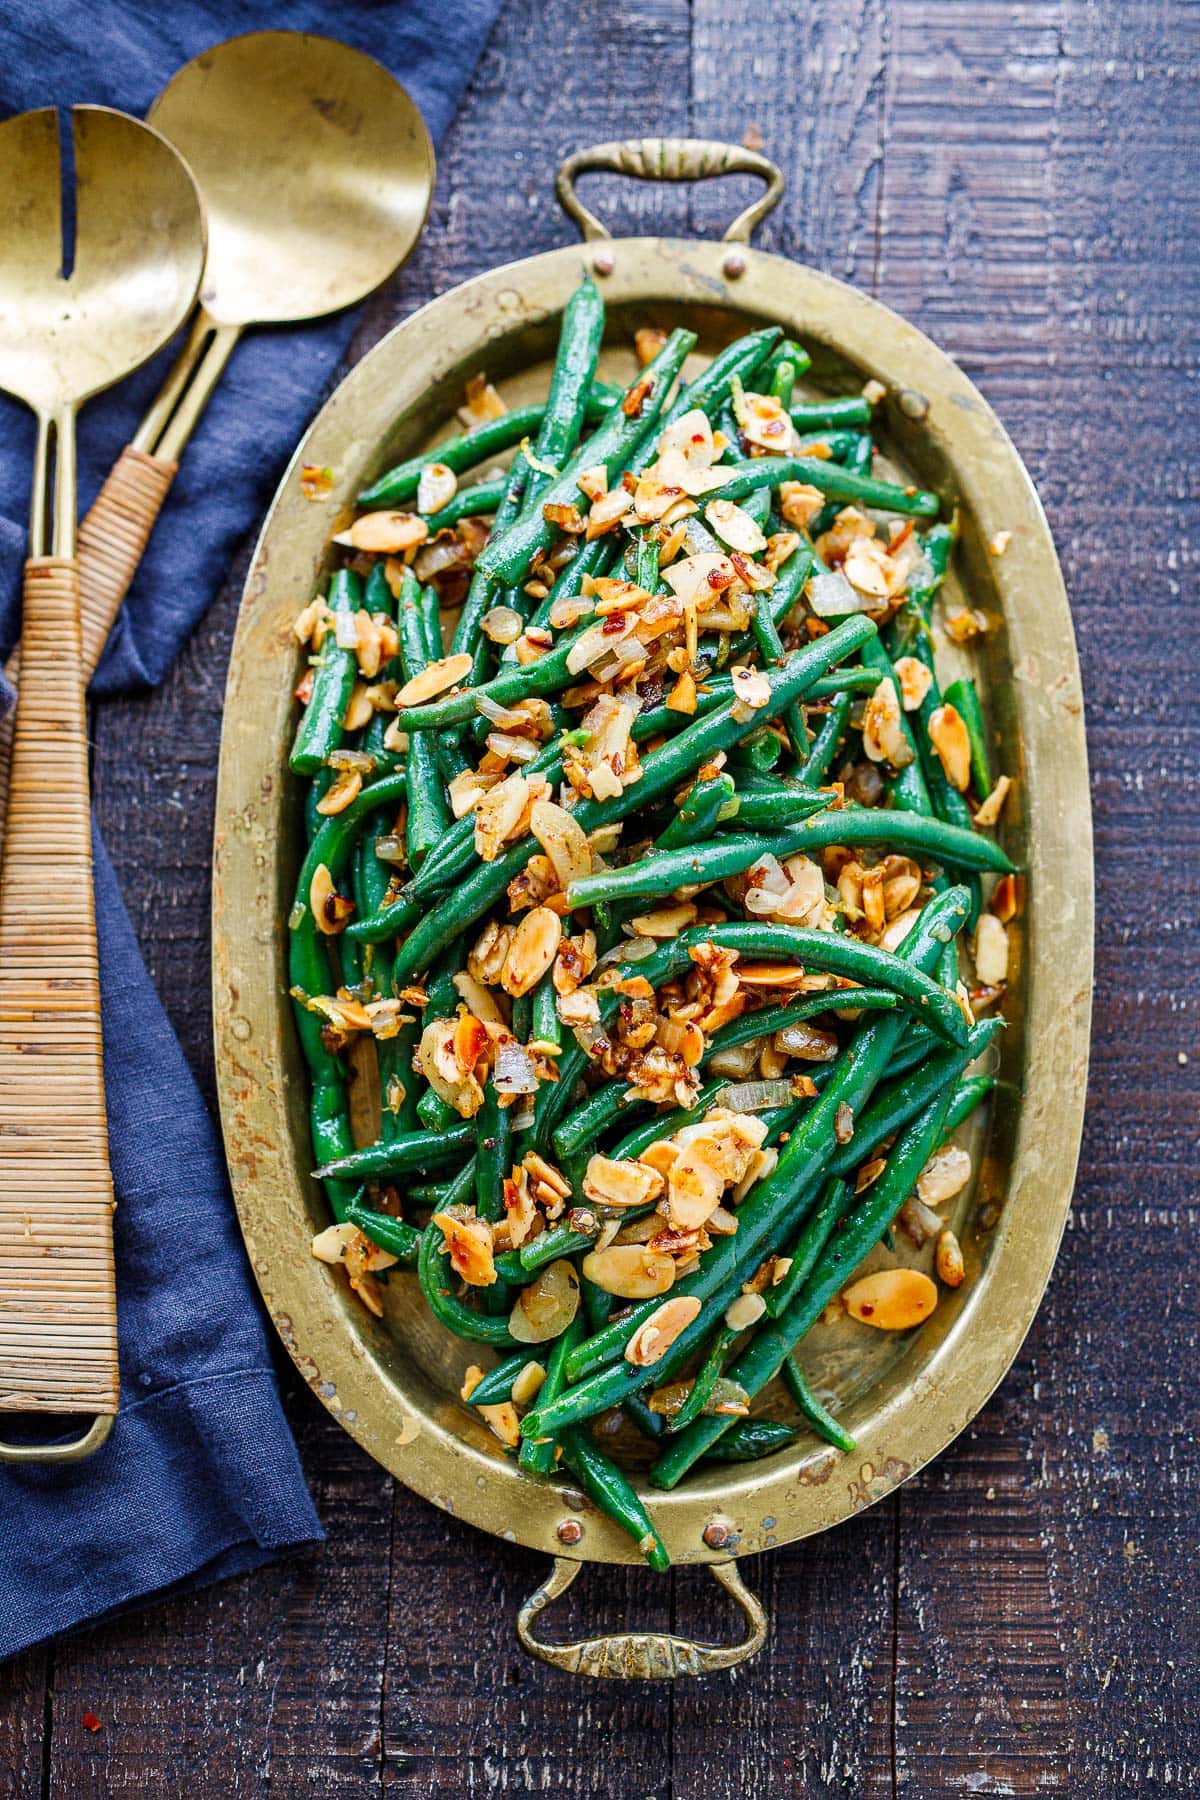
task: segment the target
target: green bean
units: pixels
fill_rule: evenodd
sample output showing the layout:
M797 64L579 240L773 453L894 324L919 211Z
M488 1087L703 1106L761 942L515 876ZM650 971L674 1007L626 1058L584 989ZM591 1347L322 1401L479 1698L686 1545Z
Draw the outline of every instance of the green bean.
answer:
M924 490L906 488L852 472L830 461L788 455L780 457L757 458L743 464L731 465L727 481L709 495L708 499L739 501L766 481L776 487L784 481L800 481L841 502L852 502L891 513L937 517L941 504L937 494Z
M767 1419L738 1419L733 1421L729 1430L705 1450L704 1457L708 1460L725 1463L735 1463L757 1461L789 1446L796 1440L797 1433L784 1423Z
M816 1397L793 1353L785 1359L782 1368L784 1382L802 1415L819 1435L847 1455L856 1449L856 1441Z
M992 791L993 781L986 728L977 687L973 679L961 678L951 683L945 691L945 702L955 708L965 724L970 744L971 774L977 796L982 800Z
M870 425L872 415L870 403L862 396L848 396L805 402L792 406L789 410L792 423L799 432L806 432L824 427L847 428Z
M550 547L557 533L545 516L546 506L569 505L586 512L589 502L578 486L578 476L585 468L604 466L609 480L654 429L669 390L696 341L694 333L677 329L627 392L625 401L611 413L544 492L541 509L490 540L475 565L485 573L511 584L521 581L536 552ZM632 417L625 413L626 403L638 409Z
M605 307L599 291L590 277L585 277L564 308L554 369L552 373L545 413L535 444L535 453L540 461L561 466L575 449L581 437L604 329ZM531 465L523 508L526 513L545 492L553 478Z
M452 528L468 517L492 517L503 503L510 478L506 475L459 489L454 496L435 512L422 515L433 532Z
M771 1035L791 1024L827 1011L852 1008L857 1011L893 1010L900 1005L899 996L891 989L850 987L832 989L798 996L780 1005L745 1013L718 1029L708 1042L701 1065L715 1054L764 1036Z
M515 1342L508 1330L507 1316L477 1314L444 1285L441 1260L443 1254L442 1235L438 1227L431 1223L423 1232L418 1268L422 1291L435 1318L457 1336L507 1349L512 1348Z
M474 1407L502 1403L511 1399L512 1384L531 1360L537 1360L536 1353L542 1346L527 1344L522 1344L511 1354L485 1373L466 1398L466 1404Z
M846 805L835 809L823 810L779 831L778 838L792 846L785 851L773 850L777 856L818 850L832 843L883 844L969 870L990 870L1000 873L1011 872L1013 865L1001 847L976 831L947 823L938 817L893 809ZM739 793L738 827L750 831L778 824L796 810L789 794ZM607 871L618 894L654 892L658 877L651 873L638 877L623 870ZM744 867L749 865L770 846L764 834L761 848L754 850Z
M831 931L813 931L805 925L769 925L740 920L728 925L695 925L629 968L655 985L691 968L691 949L705 942L753 956L783 957L872 988L889 988L926 1023L953 1044L964 1042L968 1028L956 998L900 955ZM617 1010L619 994L601 994L601 1022ZM560 1059L560 1085L564 1085L573 1061L569 1053ZM693 863L705 856L703 848L694 853ZM685 876L670 886L684 887Z
M571 1114L552 1134L555 1153L561 1157L591 1146L616 1121L623 1110L639 1111L637 1103L628 1101L629 1088L624 1080L614 1080L595 1090L586 1101L575 1107Z
M394 1177L417 1170L422 1172L459 1161L463 1152L474 1144L476 1131L472 1120L460 1120L444 1129L439 1136L427 1131L413 1132L355 1150L329 1162L315 1172L319 1179L333 1177L345 1180L364 1180L379 1177Z
M503 1182L510 1172L511 1160L511 1108L501 1107L495 1085L489 1080L484 1087L484 1101L474 1119L476 1142L475 1169L476 1211L478 1217L489 1222L496 1222L503 1214Z
M780 401L786 411L791 405L794 385L798 373L795 363L785 357L774 363L770 388L771 395Z
M732 777L722 772L714 776L696 781L686 794L674 816L657 839L658 848L665 850L677 849L690 842L705 841L710 837L722 815L727 814L736 801L736 793Z
M441 840L450 822L442 784L434 738L427 731L411 730L405 766L407 811L406 842L409 864L415 870L420 868L432 847ZM405 567L397 605L400 651L405 681L411 680L422 672L430 660L419 586L411 570Z
M511 410L464 433L446 440L432 449L395 466L358 496L358 506L373 509L395 507L416 495L422 471L431 464L441 463L458 473L484 462L532 435L542 425L549 403L539 403ZM590 416L602 420L615 404L612 391L602 386L590 395L587 409Z
M598 1234L599 1221L592 1216L590 1225L572 1224L568 1219L543 1232L516 1251L501 1252L495 1259L497 1270L505 1280L518 1285L551 1262L574 1255L590 1247Z
M422 1232L402 1220L355 1203L349 1206L346 1212L346 1220L359 1228L380 1248L397 1257L401 1265L413 1269L418 1261L422 1238Z
M733 702L694 722L671 741L642 759L642 778L610 801L581 801L573 815L586 832L620 820L681 783L696 768L743 735L749 727L733 717ZM424 914L397 954L396 979L402 981L426 965L433 956L491 906L533 854L534 840L528 838L491 863L483 865L456 890L455 907ZM829 664L854 651L874 630L872 623L861 616L844 622L819 640L791 653L786 662L768 675L772 698L759 712L768 716L805 691L807 684ZM356 938L374 942L394 934L391 909L385 908L375 918L346 928ZM411 902L397 901L395 914L407 922L411 915Z
M729 1078L721 1077L701 1087L692 1108L673 1110L666 1114L658 1114L647 1123L638 1127L618 1142L610 1154L614 1160L636 1160L645 1149L690 1124L699 1122L729 1084Z
M644 1506L630 1483L614 1462L597 1448L586 1430L573 1427L560 1432L564 1459L597 1507L630 1535L651 1567L662 1573L670 1566L670 1558Z
M824 780L846 730L853 703L853 696L848 692L840 692L832 701L827 715L798 767L796 778L799 783L818 788Z
M667 1434L673 1434L682 1430L703 1412L720 1378L731 1348L738 1335L737 1331L726 1324L714 1336L704 1361L694 1379L682 1406L667 1422Z
M811 356L796 340L785 338L772 355L767 366L767 372L771 377L773 393L776 375L779 368L784 362L791 363L793 379L797 379L805 374L811 366Z
M539 1393L550 1399L560 1392L565 1381L565 1363L570 1351L581 1338L584 1331L583 1313L577 1313L565 1329L553 1343L546 1366L546 1376ZM517 1462L520 1467L530 1473L548 1475L553 1472L556 1460L556 1442L550 1437L540 1440L522 1439Z
M548 971L534 990L532 1014L532 1041L556 1044L560 1044L562 1033L556 1005L557 995L553 984L552 971Z
M778 346L782 335L777 327L768 327L737 339L714 357L703 371L692 381L684 386L663 417L663 430L690 410L701 409L710 417L730 398L735 380L747 382Z
M765 1295L766 1312L772 1317L779 1316L800 1291L845 1209L849 1194L848 1185L835 1174L831 1174L816 1206L804 1223L789 1255L789 1265L780 1281L770 1288ZM827 1172L832 1166L831 1158L826 1165Z
M887 1170L848 1217L842 1230L827 1244L800 1294L774 1325L761 1327L747 1348L731 1367L730 1374L753 1398L779 1370L784 1361L884 1231L905 1200L940 1135L949 1098L944 1094L904 1130L890 1154ZM649 1473L653 1485L670 1489L727 1429L726 1419L702 1417L674 1440Z
M289 759L291 773L312 776L317 774L328 755L340 745L344 734L344 717L358 671L356 650L338 645L335 628L328 629L317 657L310 697L297 729ZM357 575L342 569L332 576L327 603L336 618L356 613L361 604L361 584Z

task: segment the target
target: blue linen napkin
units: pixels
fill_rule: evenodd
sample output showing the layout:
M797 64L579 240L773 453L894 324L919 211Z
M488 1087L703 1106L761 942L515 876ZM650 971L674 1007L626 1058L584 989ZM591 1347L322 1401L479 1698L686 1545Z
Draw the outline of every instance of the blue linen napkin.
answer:
M110 865L97 839L96 882L109 1131L118 1208L115 1227L122 1392L119 1416L108 1443L88 1461L58 1469L0 1467L0 1660L45 1638L162 1595L239 1572L322 1536L278 1397L266 1332L240 1242L214 1128L147 974ZM0 113L94 101L142 115L177 67L220 38L279 25L342 36L397 71L439 142L491 27L501 0L360 0L353 9L293 0L285 15L264 0L109 0L100 12L87 0L9 0L0 13ZM95 696L158 683L216 591L236 547L259 519L350 338L353 314L310 325L252 334L238 347L191 445L91 688ZM0 396L0 651L17 639L33 440L32 417ZM79 436L80 507L83 512L156 391L174 352L170 351L83 411ZM0 711L13 696L0 677Z

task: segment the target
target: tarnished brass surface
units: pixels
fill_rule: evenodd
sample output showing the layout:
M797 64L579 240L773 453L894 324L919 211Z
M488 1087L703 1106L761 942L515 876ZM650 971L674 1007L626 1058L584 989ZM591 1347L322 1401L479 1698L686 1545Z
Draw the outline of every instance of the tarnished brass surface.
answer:
M825 1529L882 1496L941 1451L981 1407L1015 1357L1047 1283L1068 1209L1084 1108L1091 970L1090 816L1079 678L1068 605L1048 528L1030 480L998 420L967 378L918 331L869 298L824 275L752 249L673 239L627 239L561 249L498 269L445 294L398 327L353 370L307 433L278 491L250 569L229 673L216 827L214 903L214 1010L222 1111L234 1191L251 1260L276 1327L315 1393L366 1449L406 1483L459 1518L553 1555L569 1540L579 1558L636 1563L637 1547L562 1480L548 1484L523 1475L457 1395L464 1368L480 1351L451 1339L430 1319L413 1279L391 1281L386 1321L368 1318L336 1271L310 1258L309 1238L328 1218L309 1172L305 1073L296 1048L285 990L283 947L301 843L301 795L286 770L299 662L290 622L325 574L327 535L348 519L354 494L392 462L447 432L466 377L485 367L514 405L545 389L559 312L583 273L596 266L610 312L606 376L632 372L631 333L641 325L688 325L700 334L694 368L736 334L773 320L814 350L813 386L849 393L874 376L888 387L880 436L896 467L959 506L963 540L956 562L971 599L996 621L978 657L1004 768L1017 778L1001 837L1028 874L1028 910L1015 928L1000 1085L974 1190L958 1209L969 1276L915 1335L824 1328L805 1355L816 1376L844 1400L840 1415L860 1447L846 1458L805 1433L792 1448L755 1465L703 1469L670 1495L645 1490L658 1528L675 1562L722 1561ZM301 464L329 466L334 488L316 503L301 492ZM989 554L989 540L1002 529L1013 535L1002 559ZM995 1208L995 1229L974 1229L980 1206Z
M609 1633L566 1643L548 1642L537 1635L536 1627L541 1611L571 1586L583 1564L556 1556L552 1571L518 1611L515 1630L522 1647L533 1656L569 1673L608 1679L670 1679L688 1675L702 1675L728 1669L757 1655L767 1639L767 1622L761 1603L742 1581L735 1561L712 1562L711 1573L738 1606L748 1631L736 1645L717 1645L664 1633L630 1631Z
M562 162L556 176L556 192L561 205L579 228L585 242L611 239L611 234L597 215L583 204L575 189L576 180L584 172L606 170L645 180L692 181L739 173L757 175L767 182L767 192L735 218L723 235L724 241L749 244L753 230L781 200L785 184L781 170L764 156L741 146L710 140L675 138L650 138L612 142L580 150Z

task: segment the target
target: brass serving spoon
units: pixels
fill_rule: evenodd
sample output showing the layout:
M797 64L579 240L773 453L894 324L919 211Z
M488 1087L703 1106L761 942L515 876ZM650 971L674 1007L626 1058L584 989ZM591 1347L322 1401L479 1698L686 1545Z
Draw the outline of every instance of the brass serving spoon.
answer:
M247 325L292 323L340 310L361 300L406 260L421 233L432 195L435 171L433 148L420 113L400 83L372 57L324 36L279 30L250 33L216 45L183 67L153 103L147 118L187 159L203 195L208 215L208 256L193 328L178 361L80 528L80 556L85 595L85 667L94 668L177 467L178 459L235 345Z
M63 1460L95 1449L110 1429L118 1387L112 1237L113 1192L108 1160L92 871L78 564L75 558L75 414L82 403L138 366L169 340L193 304L204 263L204 211L186 165L165 139L138 121L102 107L77 107L71 113L76 181L74 251L64 243L58 119L55 109L32 111L0 123L0 387L27 403L38 417L29 546L23 585L23 663L14 737L8 837L0 877L0 1410L96 1414L91 1431L77 1443L46 1448L0 1444L0 1460Z

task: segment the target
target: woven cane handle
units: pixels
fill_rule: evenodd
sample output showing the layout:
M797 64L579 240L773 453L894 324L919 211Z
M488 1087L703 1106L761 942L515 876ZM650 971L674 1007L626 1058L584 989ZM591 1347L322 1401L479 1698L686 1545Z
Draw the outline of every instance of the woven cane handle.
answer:
M113 1192L109 1167L102 1062L98 963L93 899L86 728L77 565L61 559L37 558L25 565L23 663L11 773L8 834L0 883L0 1410L115 1412L118 1381L112 1228Z
M131 583L154 524L169 491L178 463L162 460L127 445L111 471L78 533L78 555L83 658L85 685L95 671L123 599ZM14 719L12 713L0 718L0 845L5 827ZM22 647L16 646L4 668L11 681L19 685Z
M120 606L132 582L157 516L166 498L178 466L129 446L125 447L79 528L77 551L82 621L83 666L88 679L95 670Z

